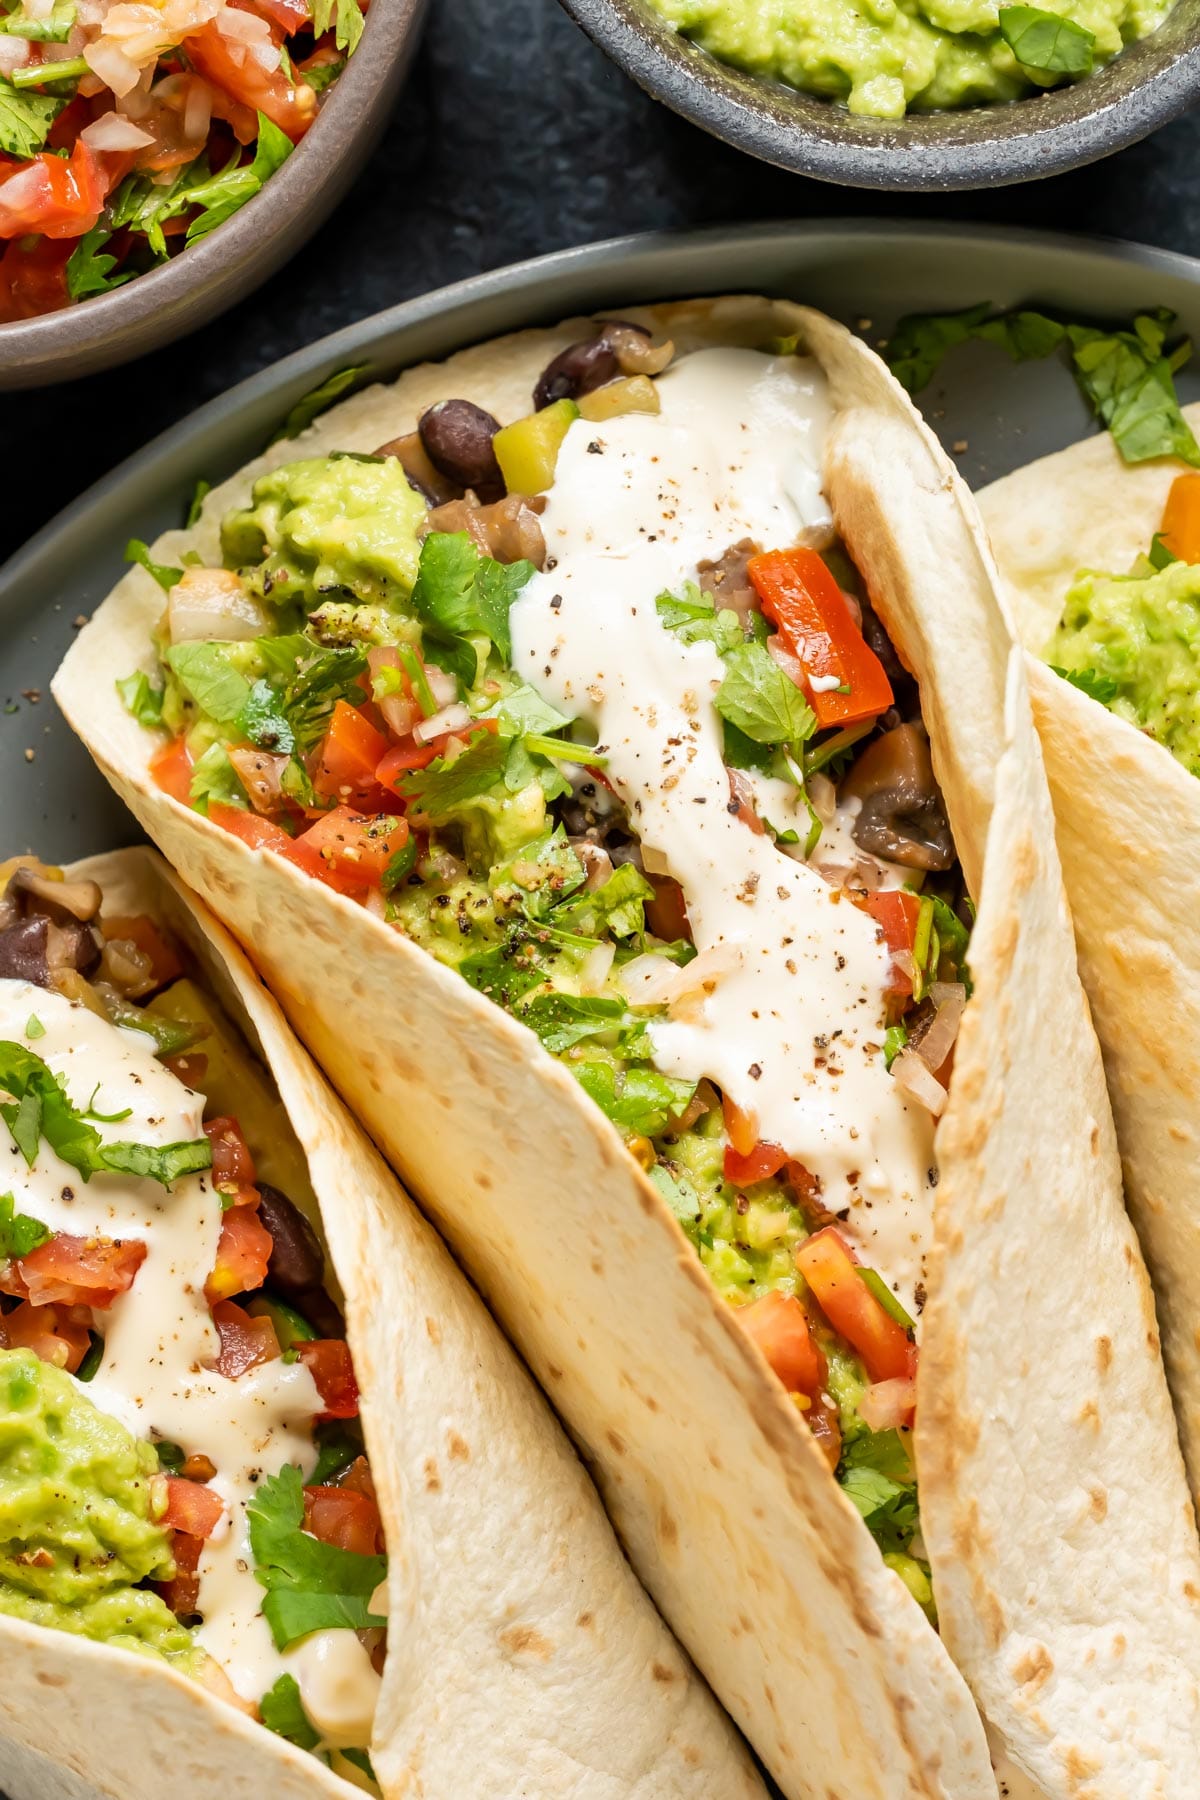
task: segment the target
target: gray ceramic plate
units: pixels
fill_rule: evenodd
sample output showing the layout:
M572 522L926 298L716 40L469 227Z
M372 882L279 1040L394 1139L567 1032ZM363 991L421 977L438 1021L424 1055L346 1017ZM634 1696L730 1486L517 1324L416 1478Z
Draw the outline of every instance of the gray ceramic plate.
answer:
M874 338L905 310L951 310L986 298L1000 305L1035 300L1077 316L1123 316L1150 304L1175 308L1183 329L1200 338L1200 263L1162 251L1029 233L864 225L780 225L627 238L565 252L475 278L367 319L290 357L216 399L135 456L58 517L0 572L0 835L5 852L29 848L61 860L132 841L138 832L57 714L46 689L80 617L93 611L122 570L124 545L132 534L148 539L181 520L197 478L220 480L257 452L297 399L334 370L362 362L384 377L419 359L441 357L473 341L582 310L705 292L760 289L803 299L853 324L869 318ZM1013 368L998 351L976 345L952 354L944 381L921 397L933 423L973 482L990 479L1089 430L1089 420L1067 371L1056 363ZM1200 398L1200 376L1184 373L1180 385L1185 399Z

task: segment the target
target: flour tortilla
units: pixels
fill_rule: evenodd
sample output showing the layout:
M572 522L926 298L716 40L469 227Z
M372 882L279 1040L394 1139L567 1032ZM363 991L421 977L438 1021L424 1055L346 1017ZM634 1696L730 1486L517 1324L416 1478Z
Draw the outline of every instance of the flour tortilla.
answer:
M940 1596L943 1642L889 1569L776 1380L716 1292L659 1195L570 1076L514 1021L369 914L167 799L146 772L155 744L120 707L112 682L151 662L149 632L164 603L144 571L133 569L80 637L54 683L61 708L146 828L245 941L295 1024L468 1266L592 1462L635 1567L791 1800L996 1800L986 1739L966 1683L989 1709L996 1746L1054 1800L1130 1800L1183 1792L1194 1770L1178 1735L1197 1715L1199 1556L1161 1365L1147 1327L1143 1279L1124 1211L1098 1056L1073 966L1035 743L971 498L893 380L866 347L823 316L785 303L740 297L627 312L686 349L800 333L828 372L836 411L825 475L838 522L900 653L922 680L935 762L987 945L1029 925L1054 976L1055 1038L1040 1030L1033 950L1006 961L1008 985L984 976L963 1030L965 1069L988 1071L992 1044L1003 1044L1015 1071L1007 1088L976 1076L953 1094L944 1137L938 1246L924 1322L925 1368L944 1372L961 1342L979 1342L944 1403L927 1371L921 1407L948 1420L946 1434L920 1433L924 1527ZM154 554L169 562L188 548L217 561L219 518L268 466L337 448L366 451L408 429L432 400L461 394L508 420L526 412L533 382L551 356L590 328L576 319L552 331L519 334L357 395L210 495L196 529L162 537ZM1006 1292L980 1291L996 1249L996 1172L1020 1155L1023 1183L1007 1202L1012 1221L1033 1219L1089 1273L1088 1297L1077 1317L1061 1304L1072 1285L1027 1235L1030 1257ZM1068 1424L1098 1380L1088 1320L1100 1317L1113 1340L1122 1373L1087 1434ZM1110 1688L1115 1630L1140 1716L1142 1768L1130 1770L1128 1716ZM1139 1555L1136 1593L1098 1610L1126 1544ZM1021 1645L1056 1672L1018 1704ZM1034 822L993 806L998 776L1034 805ZM1065 1039L1078 1053L1068 1096L1056 1047ZM1052 1487L1034 1523L1013 1502ZM1083 1518L1066 1500L1087 1490L1106 1496ZM982 1581L990 1602L984 1635L972 1623ZM1031 1470L1029 1487L1013 1481L1013 1447Z
M1161 746L1053 674L1039 662L1031 662L1030 683L1055 803L1059 844L1076 926L1080 964L1102 1045L1123 1156L1129 1202L1154 1281L1166 1360L1194 1496L1200 1497L1200 935L1196 923L1196 897L1200 889L1200 783ZM1074 575L1082 566L1122 574L1150 544L1179 465L1169 460L1131 467L1122 461L1109 434L1103 433L1031 465L985 489L979 500L1000 564L1006 598L1023 643L1038 658L1051 639ZM1200 429L1200 405L1184 409L1194 429Z
M106 912L151 912L195 952L206 984L268 1067L307 1163L334 1269L345 1297L348 1334L362 1391L362 1420L388 1542L391 1630L371 1758L388 1800L586 1796L591 1800L765 1800L744 1748L662 1625L618 1549L596 1494L539 1394L450 1258L294 1040L277 1008L228 934L150 851L131 849L77 866L103 885ZM90 1800L96 1794L156 1800L167 1790L194 1800L337 1800L351 1790L325 1767L160 1662L0 1616L0 1788L14 1800Z

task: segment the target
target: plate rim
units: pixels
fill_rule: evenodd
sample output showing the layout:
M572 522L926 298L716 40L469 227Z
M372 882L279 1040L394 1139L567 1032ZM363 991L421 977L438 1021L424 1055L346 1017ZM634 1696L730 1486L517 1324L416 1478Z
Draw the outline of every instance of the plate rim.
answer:
M722 263L746 248L791 243L799 249L816 238L944 246L952 241L957 255L967 259L975 246L1105 261L1168 275L1200 289L1200 256L1098 234L1077 234L1019 226L962 227L954 220L814 219L761 220L746 225L712 224L624 234L543 253L459 279L355 320L270 363L216 395L148 441L68 503L0 566L0 611L6 611L45 560L53 563L65 540L80 540L93 524L100 528L106 509L146 470L165 464L194 441L201 457L204 439L232 418L272 405L276 421L320 380L369 353L380 340L506 295L522 292L566 275L632 264L644 282L678 250L708 248ZM715 291L730 291L728 283L718 283Z

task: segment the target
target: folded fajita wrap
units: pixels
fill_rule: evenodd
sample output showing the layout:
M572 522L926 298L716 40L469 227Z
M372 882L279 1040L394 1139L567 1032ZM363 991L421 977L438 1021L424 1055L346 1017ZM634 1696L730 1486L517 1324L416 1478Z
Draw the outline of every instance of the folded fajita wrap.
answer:
M13 1800L151 1799L167 1787L190 1796L489 1795L761 1795L747 1753L661 1624L621 1554L590 1483L526 1374L443 1248L302 1051L236 944L151 850L99 856L59 875L24 857L5 867L0 903L0 1090L5 1091L0 1276L0 1788Z
M1080 965L1103 1050L1132 1213L1155 1284L1164 1351L1194 1497L1200 1493L1200 1199L1197 1109L1200 1104L1200 944L1192 921L1200 860L1200 769L1192 742L1200 690L1196 621L1200 620L1199 541L1187 531L1200 480L1169 459L1130 467L1104 432L997 481L979 496L1016 630L1030 653L1029 679L1055 805L1059 846L1074 915ZM1200 423L1200 406L1184 409L1193 427Z
M1080 986L1025 683L970 498L895 383L863 343L811 310L753 297L664 305L503 339L358 394L208 496L192 528L160 538L82 633L54 683L62 710L160 846L242 938L297 1027L474 1275L590 1460L635 1567L788 1796L970 1800L998 1793L988 1742L1051 1800L1180 1794L1190 1778L1200 1671L1200 1557L1142 1263L1127 1219L1102 1067Z

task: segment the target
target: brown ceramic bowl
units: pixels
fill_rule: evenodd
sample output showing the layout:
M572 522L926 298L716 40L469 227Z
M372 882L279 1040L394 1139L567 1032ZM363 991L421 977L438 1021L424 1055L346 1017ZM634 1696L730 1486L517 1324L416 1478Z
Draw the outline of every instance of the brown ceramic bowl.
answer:
M642 0L561 0L566 9L608 55L653 96L713 134L766 161L818 179L866 188L936 191L1004 185L1055 174L1099 159L1144 137L1200 100L1200 0L1180 0L1158 31L1078 83L1018 101L884 121L852 116L845 108L770 81L756 79L719 62L675 32Z
M427 0L372 0L362 39L329 94L313 127L260 192L220 227L169 262L109 293L30 320L0 325L0 389L38 386L92 373L142 355L200 326L259 285L309 238L347 190L378 139L418 41Z

